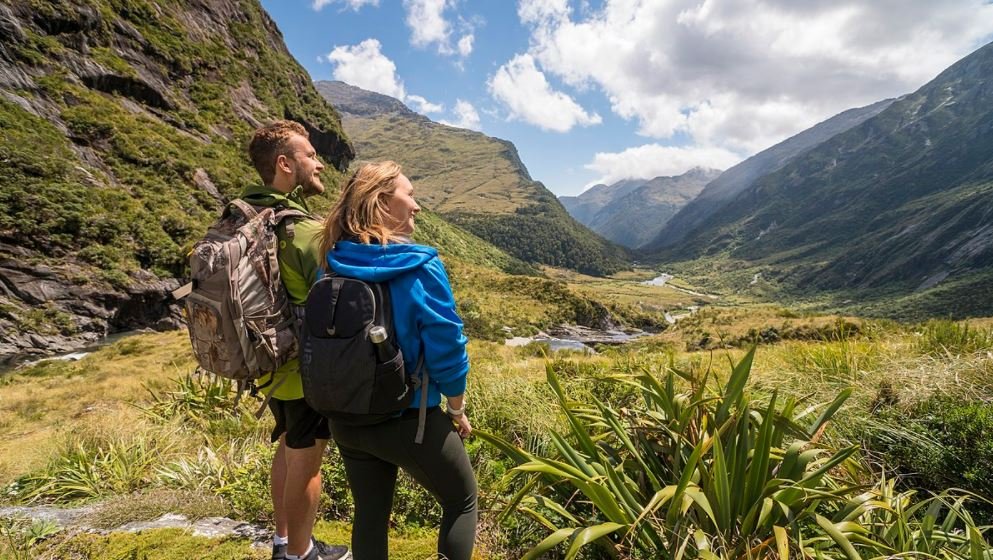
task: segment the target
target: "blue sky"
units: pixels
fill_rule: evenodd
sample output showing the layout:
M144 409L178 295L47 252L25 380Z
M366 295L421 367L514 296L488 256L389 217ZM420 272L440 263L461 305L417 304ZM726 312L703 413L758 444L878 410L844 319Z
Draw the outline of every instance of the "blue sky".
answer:
M679 174L695 166L725 168L840 111L913 91L946 67L993 38L993 6L987 0L837 0L830 2L781 0L349 0L261 0L282 31L288 48L315 80L338 79L399 98L430 118L513 141L532 176L559 195L577 194L593 183Z

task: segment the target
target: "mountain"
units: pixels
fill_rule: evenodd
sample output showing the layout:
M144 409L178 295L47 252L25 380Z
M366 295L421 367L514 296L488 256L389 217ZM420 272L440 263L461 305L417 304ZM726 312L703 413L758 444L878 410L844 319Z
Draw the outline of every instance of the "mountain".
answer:
M575 219L588 226L599 211L613 200L622 197L646 183L646 179L625 179L609 185L596 184L577 196L561 196L558 200Z
M649 180L624 180L608 186L596 185L577 197L560 197L560 201L577 220L609 240L629 248L636 248L654 239L671 218L682 208L693 200L707 185L721 174L720 170L695 168L681 175L670 177L659 177Z
M990 287L993 268L993 42L962 59L915 92L898 99L880 113L790 160L784 167L755 181L677 246L659 255L662 259L687 260L709 255L739 261L743 267L765 267L781 282L798 290L925 291L942 284L957 283L967 301L959 302L974 313L993 312L993 305L980 286Z
M646 243L645 249L650 251L672 246L680 242L694 229L700 226L736 196L748 188L759 178L781 168L793 158L820 144L826 140L859 124L881 112L892 103L892 98L863 107L847 110L751 157L727 170L705 187L698 197L683 207L652 240Z
M0 171L4 183L0 200L0 359L18 354L66 350L124 328L178 326L179 316L167 293L184 273L184 250L205 231L225 201L258 178L244 151L252 132L258 125L284 117L304 123L320 156L330 164L325 181L333 185L354 155L335 110L317 93L306 72L290 55L275 24L256 1L219 0L116 2L100 0L34 0L30 2L0 1Z
M610 274L626 266L624 250L607 242L571 218L552 193L531 178L512 143L469 130L437 123L412 111L396 99L339 82L316 82L317 90L342 113L343 126L355 144L358 157L364 160L392 159L400 163L415 186L418 201L445 218L525 261L569 268L598 275Z

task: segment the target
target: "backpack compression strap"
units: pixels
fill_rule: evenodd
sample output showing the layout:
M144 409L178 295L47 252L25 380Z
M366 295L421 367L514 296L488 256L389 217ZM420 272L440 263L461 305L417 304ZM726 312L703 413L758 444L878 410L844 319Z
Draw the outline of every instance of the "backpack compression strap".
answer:
M422 372L421 391L418 415L418 425L415 437L415 444L419 444L423 443L426 422L427 400L427 392L429 380L428 370L424 365L424 353L422 348L414 374L416 380L417 372Z

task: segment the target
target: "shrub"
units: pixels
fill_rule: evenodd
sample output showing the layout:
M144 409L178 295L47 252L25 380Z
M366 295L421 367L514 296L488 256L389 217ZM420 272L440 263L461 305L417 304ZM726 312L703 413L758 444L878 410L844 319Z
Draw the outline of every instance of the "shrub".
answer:
M984 402L965 402L947 397L936 396L922 402L907 411L893 407L881 410L882 421L898 429L871 430L866 442L869 448L879 453L884 465L894 469L900 475L905 486L937 492L950 486L971 491L983 496L993 497L993 404ZM993 507L987 503L983 509L984 517L993 520ZM920 445L921 438L929 441L931 445Z

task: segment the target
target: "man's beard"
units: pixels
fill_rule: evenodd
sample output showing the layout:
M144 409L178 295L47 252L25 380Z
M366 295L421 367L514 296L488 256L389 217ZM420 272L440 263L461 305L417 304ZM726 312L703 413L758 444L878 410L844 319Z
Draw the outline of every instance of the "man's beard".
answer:
M308 196L322 193L325 189L318 176L313 174L309 174L301 177L299 175L296 179L296 184L303 186L303 194Z

